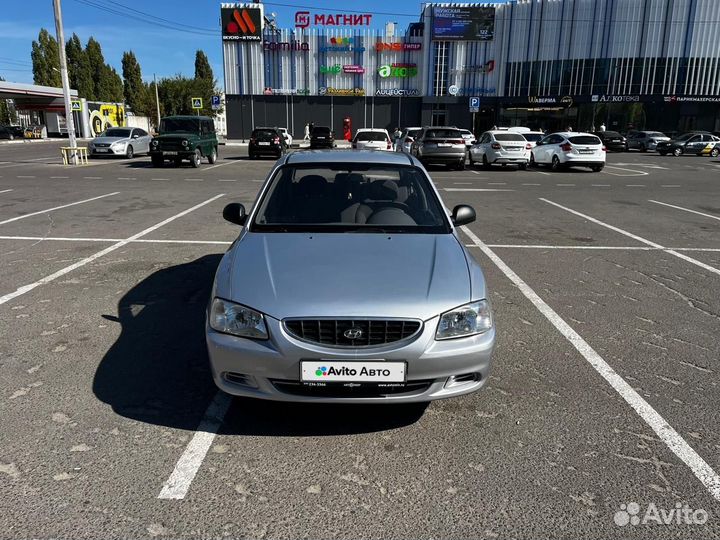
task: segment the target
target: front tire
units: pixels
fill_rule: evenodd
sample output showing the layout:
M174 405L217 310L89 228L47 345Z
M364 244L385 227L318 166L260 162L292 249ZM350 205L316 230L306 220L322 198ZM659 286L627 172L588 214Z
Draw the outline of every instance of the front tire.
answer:
M682 148L678 147L673 150L673 152L672 152L675 157L679 157L680 156L684 153Z
M201 164L201 160L202 156L200 150L201 149L196 149L195 152L191 158L191 164L193 168L199 168Z
M720 156L720 149L718 148L713 148L710 154L711 157L716 158L719 156Z
M132 146L130 144L127 148L125 157L128 159L132 159L134 156L134 151Z
M518 165L518 169L523 171L527 170L528 166L528 164L526 163L522 163Z
M488 161L486 156L487 155L483 154L482 161L483 168L488 169L490 169L491 165Z
M639 148L640 152L647 152L647 149L645 143L641 144Z
M211 152L207 157L209 165L210 164L215 164L218 156L217 149L214 147Z

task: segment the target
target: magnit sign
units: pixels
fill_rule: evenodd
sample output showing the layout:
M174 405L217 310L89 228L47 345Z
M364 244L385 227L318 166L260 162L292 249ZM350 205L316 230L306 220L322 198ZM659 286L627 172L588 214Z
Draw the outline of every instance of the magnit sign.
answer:
M298 11L295 15L295 26L298 28L306 28L312 25L317 26L371 26L372 14L336 13L329 12L327 13L316 13L312 14L308 11Z
M249 8L240 7L236 8L221 8L222 40L227 41L237 40L246 41L261 41L263 16L261 8Z

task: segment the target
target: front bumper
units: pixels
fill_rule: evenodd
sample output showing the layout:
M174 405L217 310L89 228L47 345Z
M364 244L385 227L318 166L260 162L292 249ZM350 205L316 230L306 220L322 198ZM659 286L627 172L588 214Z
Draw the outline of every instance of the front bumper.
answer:
M173 159L190 159L195 153L195 149L189 150L154 150L150 149L149 155L152 157L172 160Z
M457 339L440 341L434 339L439 316L425 322L419 335L412 340L364 349L329 348L296 340L285 331L281 321L265 316L271 339L264 341L249 340L219 333L206 326L206 339L213 378L218 388L230 394L279 401L336 403L340 402L375 403L424 402L466 394L480 389L488 379L495 338L495 328L480 335ZM348 361L379 360L407 362L407 387L386 392L382 389L374 393L358 395L358 389L333 385L340 393L313 392L313 388L300 383L300 360L321 360ZM475 378L466 382L454 384L451 376L475 374Z
M88 150L89 154L93 156L111 156L118 155L125 156L127 149L127 147L116 148L106 147L101 148L93 147L89 147Z

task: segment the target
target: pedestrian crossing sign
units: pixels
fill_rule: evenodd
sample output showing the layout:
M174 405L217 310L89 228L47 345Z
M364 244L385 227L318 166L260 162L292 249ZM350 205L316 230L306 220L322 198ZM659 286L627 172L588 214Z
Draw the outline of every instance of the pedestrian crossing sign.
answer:
M194 109L202 109L203 107L202 98L198 97L193 97L192 99L191 97L192 107Z

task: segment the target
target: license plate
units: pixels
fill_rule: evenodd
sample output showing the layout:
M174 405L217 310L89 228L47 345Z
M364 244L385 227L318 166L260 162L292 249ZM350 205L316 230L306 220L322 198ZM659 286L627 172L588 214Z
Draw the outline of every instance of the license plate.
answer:
M96 148L95 151L98 152L107 152L110 150L106 148Z
M519 147L506 147L505 150L508 151L517 152L515 151L519 151L522 149Z
M258 142L259 145L264 146L268 146L271 144L268 142Z
M353 361L349 362L317 360L318 361L301 361L301 382L341 383L346 382L371 383L401 383L406 381L406 362L366 361Z
M579 153L588 154L593 154L594 152L594 150L592 149L579 149Z
M176 151L163 151L163 155L172 156L177 156L178 154L178 152Z
M452 145L453 144L447 143L438 143L437 147L451 147Z

